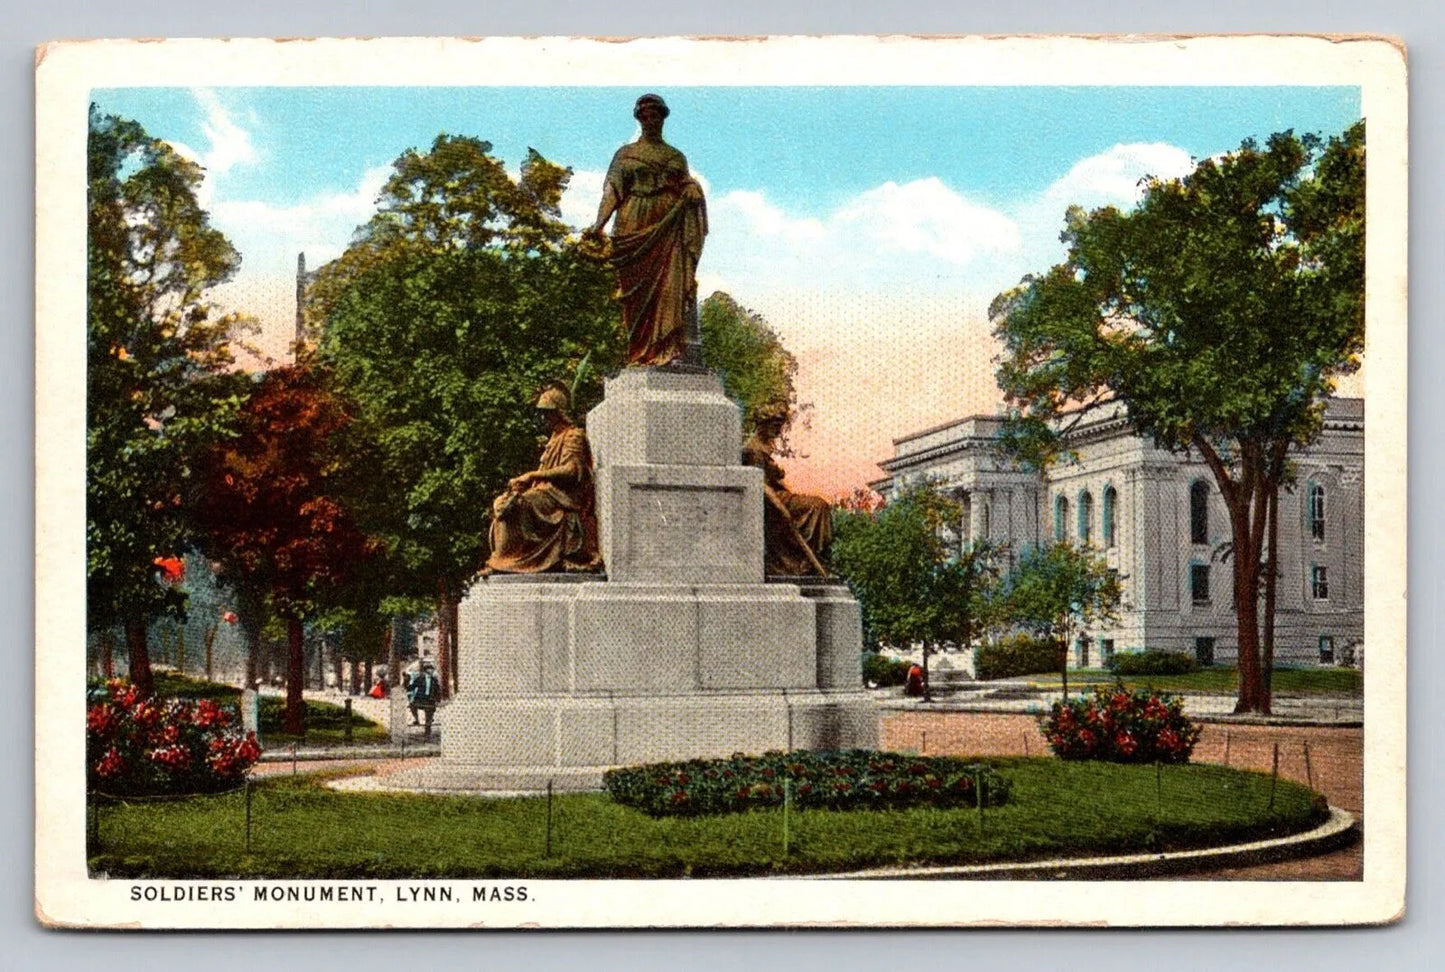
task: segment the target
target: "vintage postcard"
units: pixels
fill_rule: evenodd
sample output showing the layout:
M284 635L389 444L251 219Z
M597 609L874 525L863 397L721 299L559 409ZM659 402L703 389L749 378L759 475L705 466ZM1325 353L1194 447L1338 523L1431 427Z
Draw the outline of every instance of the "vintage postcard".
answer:
M37 593L36 916L55 927L155 929L1360 924L1398 919L1405 888L1406 55L1399 42L1369 37L1220 37L224 40L60 42L37 51Z

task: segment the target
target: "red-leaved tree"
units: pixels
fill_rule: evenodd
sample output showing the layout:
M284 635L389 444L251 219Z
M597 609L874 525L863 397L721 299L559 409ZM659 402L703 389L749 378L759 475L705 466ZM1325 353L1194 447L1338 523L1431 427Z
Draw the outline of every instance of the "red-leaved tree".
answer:
M324 374L304 364L279 368L262 375L242 411L239 436L213 451L205 471L206 487L199 506L210 553L222 566L222 573L243 591L242 603L268 601L272 612L285 622L289 642L285 731L296 735L304 731L304 625L307 619L338 599L350 577L377 552L377 544L358 529L338 497L343 467L335 438L348 421L345 412L325 388Z

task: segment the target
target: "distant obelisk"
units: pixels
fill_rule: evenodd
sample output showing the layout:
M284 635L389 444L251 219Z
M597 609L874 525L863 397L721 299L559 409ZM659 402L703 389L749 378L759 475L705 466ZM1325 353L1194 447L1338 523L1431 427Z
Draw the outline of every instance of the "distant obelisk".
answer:
M299 252L297 259L296 295L295 316L295 333L293 347L293 365L298 362L304 334L304 304L307 279L306 263L304 252Z

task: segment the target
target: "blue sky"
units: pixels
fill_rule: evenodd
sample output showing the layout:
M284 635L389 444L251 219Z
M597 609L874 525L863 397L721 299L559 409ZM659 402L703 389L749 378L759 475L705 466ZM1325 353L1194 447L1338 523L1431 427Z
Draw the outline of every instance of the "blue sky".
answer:
M1131 204L1141 175L1182 176L1195 161L1283 129L1335 134L1360 117L1358 87L746 87L657 88L672 109L664 137L684 152L707 189L711 230L699 272L703 294L720 288L768 317L800 360L799 391L816 408L797 440L809 457L789 465L800 485L833 492L875 477L894 436L996 404L985 309L991 296L1062 257L1057 234L1066 205ZM262 321L261 348L279 355L290 332L297 250L314 266L341 253L354 227L366 220L391 161L408 148L426 148L440 131L482 137L510 168L531 148L576 170L563 215L580 227L595 213L602 173L617 146L635 137L634 88L266 88L124 88L91 92L100 109L134 119L206 166L203 203L243 255L242 271L217 299Z

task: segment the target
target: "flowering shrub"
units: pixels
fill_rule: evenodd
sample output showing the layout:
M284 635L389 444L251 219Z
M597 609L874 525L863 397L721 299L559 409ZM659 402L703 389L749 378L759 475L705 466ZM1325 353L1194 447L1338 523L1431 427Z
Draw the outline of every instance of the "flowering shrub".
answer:
M1183 763L1188 761L1201 730L1184 715L1181 697L1142 690L1130 691L1121 686L1096 688L1092 697L1084 695L1053 703L1050 714L1042 720L1042 730L1053 752L1062 759L1146 763L1150 762Z
M771 751L759 756L734 755L727 759L661 763L610 770L604 776L604 786L615 802L641 810L653 816L716 814L783 805L785 784L791 784L794 807L841 810L882 808L977 806L976 779L982 774L985 805L1001 805L1008 800L1010 783L990 767L947 757L927 757L861 750L839 752Z
M103 691L92 696L87 712L87 780L89 789L117 795L149 795L214 792L238 786L262 752L253 733L242 734L230 728L234 717L214 700L142 699L134 686L112 679Z

